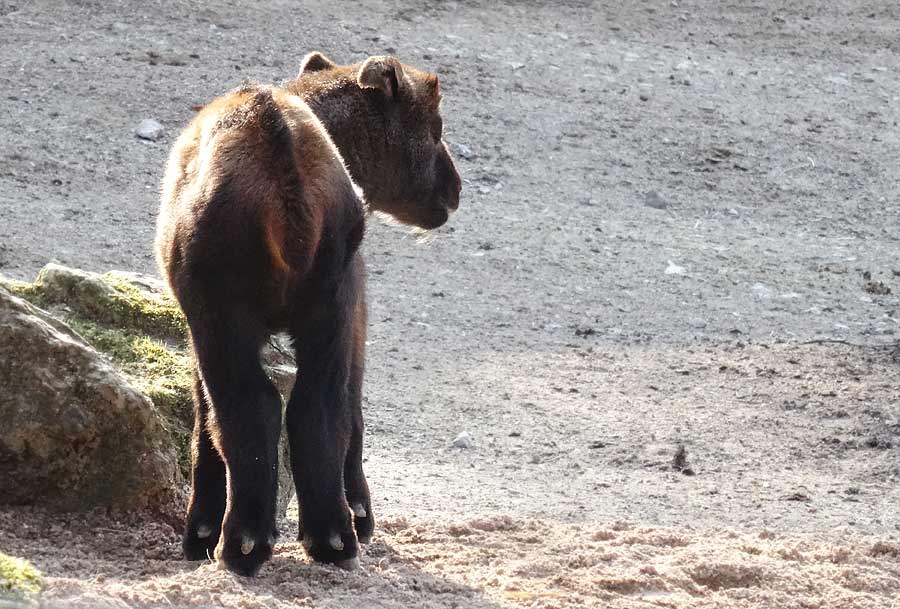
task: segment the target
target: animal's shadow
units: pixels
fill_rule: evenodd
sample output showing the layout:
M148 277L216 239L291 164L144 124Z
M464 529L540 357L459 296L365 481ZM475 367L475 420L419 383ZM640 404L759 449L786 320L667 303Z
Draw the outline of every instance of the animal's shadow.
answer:
M218 569L214 562L185 562L180 553L180 532L168 524L135 518L117 518L98 513L60 514L34 507L0 506L0 538L3 552L31 561L44 575L45 586L40 605L47 607L101 607L110 606L163 607L255 606L266 607L344 607L348 608L443 607L494 609L501 607L485 597L482 591L440 575L441 564L432 555L418 556L414 546L408 550L391 544L391 534L377 532L374 541L363 549L360 568L350 573L333 566L311 563L300 543L286 538L277 544L272 559L264 565L256 578L241 577Z

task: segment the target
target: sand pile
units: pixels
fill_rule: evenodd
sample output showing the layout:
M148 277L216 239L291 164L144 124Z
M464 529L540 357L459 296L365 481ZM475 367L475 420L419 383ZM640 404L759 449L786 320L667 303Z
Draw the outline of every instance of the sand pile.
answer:
M232 607L244 609L300 607L520 607L555 609L582 607L627 608L639 607L852 609L900 607L900 541L859 537L838 531L813 537L790 537L763 530L745 533L654 528L625 523L577 525L498 515L445 524L396 518L382 522L374 543L367 548L359 571L350 573L309 563L297 542L279 543L273 560L256 579L245 579L217 570L213 564L191 565L178 559L178 535L166 525L115 521L96 515L61 519L42 512L0 510L0 550L30 559L45 575L44 603L52 607Z

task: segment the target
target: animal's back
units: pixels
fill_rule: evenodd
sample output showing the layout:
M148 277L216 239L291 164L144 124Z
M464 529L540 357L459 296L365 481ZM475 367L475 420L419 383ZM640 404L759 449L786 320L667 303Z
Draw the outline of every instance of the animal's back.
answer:
M247 85L213 101L199 112L175 143L166 168L155 247L161 271L177 294L179 279L205 272L250 272L276 280L304 274L312 265L326 226L338 215L355 214L362 218L362 204L337 151L318 119L300 98L279 88Z

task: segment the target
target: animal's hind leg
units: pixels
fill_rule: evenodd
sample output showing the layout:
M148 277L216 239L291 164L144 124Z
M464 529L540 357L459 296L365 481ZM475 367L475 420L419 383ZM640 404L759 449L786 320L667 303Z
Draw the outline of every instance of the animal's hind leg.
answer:
M356 286L350 275L335 278L335 284L323 288L308 317L298 319L291 330L297 355L298 375L287 409L286 422L290 441L292 468L300 510L300 539L310 556L316 561L334 563L345 568L352 568L357 564L358 546L344 484L345 465L351 440L352 420L348 386L352 348L352 316L356 295Z
M182 541L182 546L185 557L189 560L201 560L211 558L220 534L222 520L226 505L226 477L225 464L213 444L208 427L209 405L195 361L193 373L194 426L191 444L192 467L191 472L192 491L188 506L186 527Z
M351 416L351 433L344 471L344 478L346 497L354 516L354 524L358 539L363 544L370 542L374 529L374 516L372 510L369 489L363 470L363 453L364 425L362 409L362 390L364 367L366 328L366 305L363 294L360 293L353 319L353 337L348 388L348 399Z
M221 565L241 575L254 575L271 554L275 538L275 503L277 488L278 441L281 425L281 397L260 364L260 348L266 333L250 314L232 304L225 294L214 297L197 298L193 307L186 310L202 379L211 403L208 425L216 448L224 460L226 471L226 506L215 555Z

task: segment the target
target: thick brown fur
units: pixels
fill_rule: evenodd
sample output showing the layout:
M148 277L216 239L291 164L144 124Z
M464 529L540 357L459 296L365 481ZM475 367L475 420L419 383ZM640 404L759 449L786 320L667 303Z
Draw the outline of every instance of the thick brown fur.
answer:
M212 552L222 565L238 573L253 574L270 557L274 541L277 445L281 424L281 398L260 364L260 347L273 332L286 331L293 337L299 378L287 404L286 417L294 478L301 510L300 537L313 559L350 566L358 552L357 542L370 539L374 525L368 488L362 469L362 384L366 322L363 264L359 249L365 230L366 208L391 214L401 222L428 229L442 225L458 205L461 181L441 136L438 78L387 57L374 57L358 65L338 66L317 52L305 57L299 76L281 87L247 84L205 106L176 141L167 166L155 244L159 265L186 316L195 360L195 426L192 444L192 490L182 548L189 559L202 559Z

